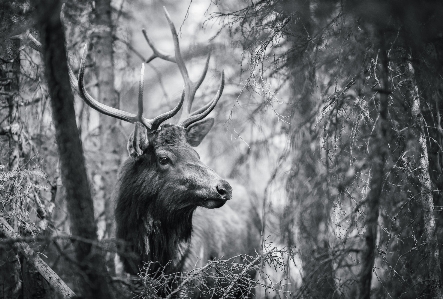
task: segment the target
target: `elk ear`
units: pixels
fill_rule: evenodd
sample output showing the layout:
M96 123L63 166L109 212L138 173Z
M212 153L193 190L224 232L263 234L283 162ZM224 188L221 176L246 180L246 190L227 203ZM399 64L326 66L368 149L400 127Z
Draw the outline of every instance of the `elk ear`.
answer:
M210 130L212 127L214 123L214 118L208 118L194 123L187 128L186 129L186 137L187 141L190 145L194 147L198 146Z
M127 145L127 149L130 156L135 158L136 157L141 156L146 148L148 147L149 143L146 129L142 124L138 123L136 123L134 131L131 134L128 141Z

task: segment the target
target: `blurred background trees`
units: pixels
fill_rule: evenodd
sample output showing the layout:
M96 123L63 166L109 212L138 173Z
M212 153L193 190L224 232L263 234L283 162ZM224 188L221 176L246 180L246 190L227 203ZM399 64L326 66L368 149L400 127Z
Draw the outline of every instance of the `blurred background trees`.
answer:
M436 298L441 296L443 241L442 153L443 31L443 4L439 1L336 1L332 0L196 1L81 1L65 3L62 12L68 61L76 74L84 43L88 44L90 55L86 77L89 91L102 103L135 112L138 66L151 54L141 32L143 26L157 46L165 51L173 50L161 5L168 7L179 31L183 51L192 73L200 73L208 48L213 49L209 77L197 94L196 106L211 98L217 79L216 69L224 69L227 76L225 92L215 112L216 125L198 150L203 160L223 176L236 180L247 189L261 218L263 246L289 247L281 269L266 268L268 284L282 281L280 290L257 292L258 297L331 298ZM74 277L79 270L75 262L72 225L67 204L68 193L62 179L57 148L44 62L29 40L28 33L39 39L40 12L34 9L36 2L21 0L0 3L0 43L1 216L20 235L75 292L82 292ZM125 144L132 127L98 114L76 97L74 103L78 130L85 154L87 172L92 192L97 240L101 247L113 234L113 206L111 194L120 163L126 158ZM176 65L163 61L153 61L148 68L145 86L148 100L145 113L149 116L170 109L181 92L182 84ZM0 298L25 298L24 260L3 232L1 244ZM102 251L110 277L117 274L113 250Z

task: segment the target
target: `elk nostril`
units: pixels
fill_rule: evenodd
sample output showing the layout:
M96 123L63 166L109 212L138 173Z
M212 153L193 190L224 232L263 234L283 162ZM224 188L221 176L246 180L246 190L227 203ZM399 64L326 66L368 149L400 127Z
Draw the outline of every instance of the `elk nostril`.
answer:
M228 200L232 197L231 196L232 189L228 182L224 181L223 181L218 184L217 183L216 189L220 196L221 195L224 199Z
M222 186L218 185L216 187L217 191L220 195L225 196L227 193L226 189Z

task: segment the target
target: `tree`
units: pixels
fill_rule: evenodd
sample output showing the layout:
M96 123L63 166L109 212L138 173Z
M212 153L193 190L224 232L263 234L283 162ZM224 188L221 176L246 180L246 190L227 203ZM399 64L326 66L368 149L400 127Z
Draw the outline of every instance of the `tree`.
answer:
M76 123L72 92L68 72L64 30L60 18L61 2L49 0L39 4L35 3L38 10L39 33L42 39L42 50L45 67L45 71L51 102L52 112L56 133L56 137L60 155L62 178L66 191L66 198L71 224L71 233L87 241L76 242L74 246L79 269L85 273L80 276L82 278L81 293L85 298L112 298L105 262L102 252L93 246L92 242L97 240L97 229L94 218L94 209L86 171L84 157Z
M415 296L424 293L439 297L441 274L435 264L439 262L439 254L436 250L438 225L433 226L432 206L440 201L440 191L433 192L433 201L429 200L429 188L439 191L441 139L438 135L440 106L434 91L441 87L440 67L441 31L440 3L429 1L422 7L411 0L403 3L374 1L364 3L357 1L334 2L328 1L267 1L240 4L234 8L227 3L222 3L216 16L221 19L233 38L240 43L249 57L250 87L254 89L280 79L297 92L290 97L286 108L280 113L291 118L289 127L283 126L291 137L292 148L281 155L283 161L290 161L291 170L287 183L289 209L284 210L282 225L286 236L297 235L294 242L302 259L304 280L298 294L321 298L335 296L334 290L349 297L360 296L366 298L391 294ZM427 147L432 188L426 178L426 171L417 174L412 166L426 167L423 141L409 125L418 121L411 114L412 90L422 90L420 107L438 107L432 111L422 108L424 123L432 124L427 131ZM431 271L424 268L407 272L414 267L420 267L419 254L412 254L402 260L402 266L394 262L409 252L419 238L423 241ZM309 287L309 283L318 281L318 269L326 278L330 272L329 284L314 284L313 291ZM409 240L407 220L421 219L413 224L414 237ZM411 57L415 74L401 72ZM389 272L389 266L407 277L403 282ZM413 282L421 279L424 283L414 287L404 281ZM264 100L271 102L272 97L263 92ZM408 207L412 213L406 213L397 206ZM418 79L416 84L404 85L414 78ZM254 79L259 72L261 81L267 80L266 84ZM329 260L333 266L322 268ZM322 238L325 251L321 254ZM399 247L397 241L408 245ZM293 30L299 25L303 30ZM297 198L298 205L291 204ZM399 238L391 238L395 232Z
M97 78L98 92L98 97L102 103L109 106L118 108L118 101L117 94L114 88L114 46L115 32L112 17L112 8L110 0L101 0L95 2L94 21L94 25L97 29L93 36L95 40L94 45L94 53L95 73ZM113 213L114 207L112 203L111 193L117 180L117 171L120 165L120 159L123 148L118 127L118 120L101 114L99 121L100 151L102 159L101 164L101 174L103 182L103 186L105 207L105 216L106 220L105 237L113 237L114 224L114 218Z
M192 41L184 55L187 64L206 53L209 47L191 44L204 39L200 26L211 38L212 55L210 67L226 70L226 89L215 112L217 122L199 151L204 161L223 176L242 182L252 198L250 207L244 206L246 192L233 199L254 226L262 228L262 255L248 259L250 267L234 269L237 274L260 268L267 270L261 277L264 290L257 297L350 298L441 298L443 221L441 216L443 143L441 126L443 74L443 9L441 1L353 1L300 0L222 1L211 2L205 24L195 24L194 13L209 2L195 1L172 13L183 18L180 39ZM132 282L117 273L105 272L105 255L120 248L113 246L110 195L121 149L118 135L128 129L110 118L100 116L98 131L96 115L76 101L77 124L74 117L73 99L67 83L66 52L54 1L47 0L31 6L27 0L1 3L0 44L0 124L1 128L0 207L0 266L9 257L11 267L1 273L0 296L33 296L46 287L36 288L41 278L27 274L38 271L62 294L63 286L53 284L51 268L80 295L89 296L99 291L82 282L75 273L82 273L85 280L95 282L107 294L129 288ZM86 76L93 78L88 89L101 102L118 108L118 94L129 96L137 84L132 75L130 52L145 62L145 41L139 31L130 38L134 20L126 16L136 16L140 12L161 10L161 2L121 4L119 12L109 0L66 3L62 15L73 70L78 64L76 57L85 42L89 43L91 60L86 62ZM234 290L238 280L227 263L216 260L201 268L182 275L179 288L171 291L172 296L190 287L202 276L214 278L214 283L206 286L208 292L226 294ZM176 80L175 65L155 60L156 76L150 92L161 96L181 87L181 81ZM76 126L80 127L91 184L97 191L94 204L106 203L106 212L94 211L84 166L76 170L66 157L70 153L78 166L83 164ZM159 275L159 280L141 275L143 290L138 295L148 297L169 278ZM153 35L153 39L163 51L161 20L158 28L156 14L143 15ZM30 50L29 33L46 43L43 64L37 52ZM104 240L98 240L96 223L101 225L104 218L107 224ZM204 85L197 98L211 97ZM54 184L61 169L64 187ZM48 80L41 80L40 71L47 68ZM85 204L87 213L78 213L78 204ZM48 57L57 58L57 68L53 68ZM60 157L55 148L55 135L60 147ZM155 88L158 82L168 83L167 87ZM251 288L255 281L249 280L244 284ZM57 207L51 217L51 206Z

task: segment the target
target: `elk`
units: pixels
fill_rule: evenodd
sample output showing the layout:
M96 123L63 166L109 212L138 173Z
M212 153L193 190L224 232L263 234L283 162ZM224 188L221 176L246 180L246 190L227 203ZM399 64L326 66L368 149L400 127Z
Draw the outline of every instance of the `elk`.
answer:
M210 58L209 54L198 82L191 81L180 50L178 35L169 15L165 8L165 13L173 38L175 55L167 55L155 48L143 29L143 33L153 52L147 63L156 58L163 59L177 64L184 81L185 87L179 103L175 108L152 119L148 119L143 116L143 87L144 65L142 63L138 102L138 114L133 114L103 105L87 93L84 82L86 47L82 59L78 79L78 90L80 95L87 104L99 112L136 125L128 143L129 157L121 168L115 192L116 207L115 211L117 238L123 240L135 254L134 258L122 256L125 272L136 275L145 263L150 263L149 273L156 273L159 268L168 273L181 272L202 264L213 258L234 256L240 253L250 253L247 222L244 216L247 212L240 202L219 209L232 199L233 190L229 183L200 161L199 154L192 148L198 146L214 124L214 118L205 118L214 109L222 94L224 86L224 75L222 71L217 94L207 104L193 112L191 110L195 94L206 76ZM183 106L182 112L177 124L163 124L175 115ZM71 82L76 80L71 73Z

